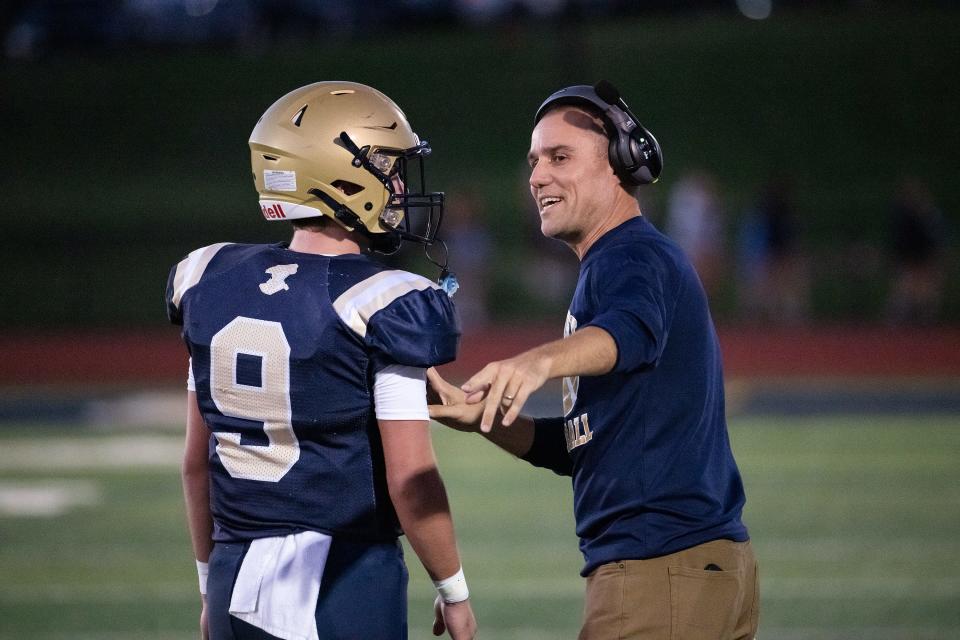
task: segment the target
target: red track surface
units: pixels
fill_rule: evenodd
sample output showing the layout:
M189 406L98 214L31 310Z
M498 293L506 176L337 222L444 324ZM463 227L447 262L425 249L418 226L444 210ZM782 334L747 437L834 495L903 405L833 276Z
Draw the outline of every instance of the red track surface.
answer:
M908 330L871 327L830 327L783 329L732 327L719 330L727 377L855 377L960 377L960 328L912 329ZM0 385L9 386L32 384L179 384L184 380L187 357L176 329L114 330L34 335L23 333L0 337ZM468 376L492 360L504 358L543 341L561 336L556 327L497 326L468 333L463 339L461 358L443 369L454 378Z

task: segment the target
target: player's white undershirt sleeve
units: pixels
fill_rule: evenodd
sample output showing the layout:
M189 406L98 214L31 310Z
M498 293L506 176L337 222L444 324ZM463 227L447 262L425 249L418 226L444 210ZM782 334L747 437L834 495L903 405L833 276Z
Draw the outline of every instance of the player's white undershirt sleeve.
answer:
M187 390L190 391L196 391L195 379L194 378L192 366L192 359L190 357L188 367Z
M375 410L377 419L386 420L429 420L426 397L426 368L393 364L386 367L375 374L374 391Z

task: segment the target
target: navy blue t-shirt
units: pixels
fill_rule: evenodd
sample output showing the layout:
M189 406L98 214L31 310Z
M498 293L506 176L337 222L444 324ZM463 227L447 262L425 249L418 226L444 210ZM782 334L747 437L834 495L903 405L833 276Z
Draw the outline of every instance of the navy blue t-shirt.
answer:
M744 541L749 536L740 518L745 499L741 478L731 451L725 421L721 354L704 292L695 271L678 246L641 217L633 218L602 236L585 254L565 327L565 336L588 325L602 328L614 338L619 353L614 369L606 375L563 379L563 418L537 420L533 446L524 459L564 475L572 475L577 532L585 562L583 576L606 562L657 557L720 538Z
M461 332L450 298L426 278L403 271L391 270L363 255L322 256L291 251L282 245L247 245L224 243L197 249L172 269L166 290L169 320L183 326L183 337L190 352L199 408L211 433L209 448L210 489L215 541L238 541L310 530L362 540L394 539L401 531L387 490L381 440L374 412L372 388L375 372L391 364L426 367L454 360Z

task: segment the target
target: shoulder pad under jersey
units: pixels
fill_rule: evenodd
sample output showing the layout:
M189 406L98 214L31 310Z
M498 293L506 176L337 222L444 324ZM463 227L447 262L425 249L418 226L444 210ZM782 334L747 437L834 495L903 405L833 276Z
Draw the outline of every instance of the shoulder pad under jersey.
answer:
M167 316L173 324L182 324L181 303L184 294L199 282L211 260L224 247L231 244L224 242L210 245L194 250L172 268L168 278L166 293Z
M455 359L459 343L460 329L455 310L449 297L436 284L421 276L401 270L385 270L374 274L351 286L334 300L334 308L343 322L370 348L372 357L381 366L395 363L410 366L427 367L445 363Z

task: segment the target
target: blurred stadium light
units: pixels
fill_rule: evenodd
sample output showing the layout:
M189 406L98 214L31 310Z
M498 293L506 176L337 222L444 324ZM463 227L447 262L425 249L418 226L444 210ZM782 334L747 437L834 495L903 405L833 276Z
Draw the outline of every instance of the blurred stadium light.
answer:
M773 6L772 0L737 0L736 4L741 13L748 18L756 20L762 20L768 18L771 14Z
M383 28L408 27L423 23L486 25L528 20L578 20L608 16L693 12L707 10L739 12L750 19L764 19L772 14L773 0L319 0L13 0L0 9L0 26L7 58L27 59L61 49L91 49L147 46L219 45L244 47L257 45L264 40L295 36L364 33ZM777 0L778 7L833 8L879 4L864 0Z

